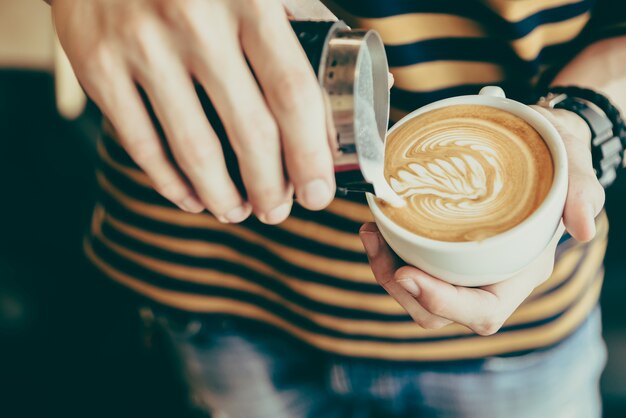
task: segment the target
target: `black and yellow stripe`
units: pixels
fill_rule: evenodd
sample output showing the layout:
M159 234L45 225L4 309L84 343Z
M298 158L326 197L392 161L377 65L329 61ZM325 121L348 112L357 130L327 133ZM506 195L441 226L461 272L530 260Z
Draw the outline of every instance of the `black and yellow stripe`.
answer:
M377 29L385 41L390 66L396 80L392 93L392 119L397 120L413 109L442 98L466 94L475 94L481 86L497 84L503 86L510 97L525 102L534 94L532 82L539 72L550 66L562 64L584 41L584 30L593 14L597 0L536 0L508 1L503 0L463 1L456 0L430 1L326 0L326 4L352 26Z
M567 334L575 325L567 314L592 287L601 284L601 264L606 244L606 218L600 218L598 239L587 246L569 241L561 246L559 259L552 278L539 288L506 324L501 334L487 338L475 336L466 328L456 324L437 331L425 330L415 325L396 302L377 285L368 267L356 233L361 223L370 219L369 211L360 203L338 199L325 214L312 214L300 209L283 225L269 227L252 220L240 225L223 225L207 214L196 215L183 213L161 198L151 188L147 177L126 158L115 159L124 153L114 141L106 138L99 146L101 166L97 176L103 194L94 215L91 233L85 244L86 252L96 265L109 276L152 300L183 310L261 320L292 334L321 349L331 349L339 354L402 360L422 360L467 358L540 347L560 332ZM533 335L537 327L551 329L544 339L532 338L533 344L520 345L502 335ZM495 338L494 344L476 343ZM303 224L310 225L307 232L301 234ZM334 242L328 238L340 237Z
M556 266L550 279L536 289L496 335L481 338L457 323L439 330L422 330L374 280L356 232L372 216L361 198L335 200L326 210L313 213L296 206L292 216L280 226L268 226L252 219L238 225L223 225L206 213L195 215L182 212L154 192L149 181L119 145L109 125L98 148L101 163L97 174L101 195L94 213L90 234L85 238L85 251L94 264L108 276L152 302L175 309L207 315L234 317L282 331L317 348L341 355L391 360L425 361L467 359L536 349L553 344L575 330L597 303L603 276L602 264L609 225L603 213L598 219L598 237L584 245L569 239L558 245ZM491 83L503 86L511 97L524 101L542 73L552 68L578 46L594 20L594 0L455 1L377 0L336 0L327 4L352 25L377 29L384 38L396 83L392 93L394 119L430 101L455 95L476 93L480 87Z

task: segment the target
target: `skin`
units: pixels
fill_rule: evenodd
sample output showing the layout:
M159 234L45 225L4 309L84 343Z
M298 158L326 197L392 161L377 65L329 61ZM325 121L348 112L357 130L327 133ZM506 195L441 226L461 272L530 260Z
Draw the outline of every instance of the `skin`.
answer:
M591 135L587 125L578 115L565 110L550 110L534 107L553 124L562 136L568 154L569 170L569 188L563 215L563 223L550 244L540 256L519 274L498 284L477 288L470 288L452 285L411 266L405 266L389 248L373 223L365 224L361 229L360 234L376 279L406 310L420 326L430 329L437 329L452 323L461 323L480 335L491 335L498 331L504 323L533 290L548 279L552 272L557 243L565 228L577 240L583 242L591 240L596 232L594 219L602 209L604 202L604 191L594 175L589 144ZM626 36L595 43L585 49L567 65L555 79L553 85L576 85L589 88L604 94L625 114L626 106Z
M309 210L319 210L331 203L335 188L332 153L329 144L330 127L321 90L314 73L290 25L284 4L277 0L53 0L52 5L53 20L60 40L82 86L113 124L126 151L149 177L157 191L184 210L197 213L207 209L223 222L241 222L253 212L263 222L273 225L282 221L290 214L294 190L300 204ZM220 116L237 157L246 193L239 191L228 174L221 145L201 106L194 89L194 79L205 89ZM163 128L173 159L169 157L154 128L138 92L137 85L145 91Z
M207 209L223 222L241 222L253 213L263 222L276 225L290 214L294 189L299 203L310 210L320 210L331 202L335 189L331 151L327 141L333 131L316 78L288 24L288 17L305 17L320 12L319 18L333 18L317 1L287 0L171 0L53 0L52 5L53 19L61 42L83 87L114 125L127 152L151 179L156 190L184 210L197 213ZM554 263L554 254L561 229L543 254L521 273L497 285L475 288L456 287L410 266L404 266L386 245L374 224L365 224L359 232L377 280L424 328L439 328L456 321L483 335L494 334L530 293L550 276ZM604 191L595 178L591 164L588 126L575 114L562 110L539 109L560 131L568 151L570 170L568 195L563 217L564 226L577 241L589 241L595 234L594 218L604 205ZM626 100L626 38L617 38L595 43L581 52L555 79L554 85L577 85L603 92L624 112ZM236 189L226 170L221 146L193 91L193 79L203 86L218 111L238 159L246 193ZM173 159L168 158L137 91L138 85L146 92L164 130Z

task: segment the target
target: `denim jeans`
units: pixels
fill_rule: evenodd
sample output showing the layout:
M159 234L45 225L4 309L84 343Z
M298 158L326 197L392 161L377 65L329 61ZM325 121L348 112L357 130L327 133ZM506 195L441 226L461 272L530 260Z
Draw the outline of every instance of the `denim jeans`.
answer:
M500 418L599 418L601 414L599 379L606 360L606 350L601 334L600 311L598 307L578 330L554 347L517 356L496 357L447 363L397 363L337 357L308 348L286 336L246 330L234 320L205 320L173 321L171 317L161 316L159 320L174 346L189 386L192 402L199 410L212 411L214 417L243 418L279 418L330 417L371 418L375 417Z

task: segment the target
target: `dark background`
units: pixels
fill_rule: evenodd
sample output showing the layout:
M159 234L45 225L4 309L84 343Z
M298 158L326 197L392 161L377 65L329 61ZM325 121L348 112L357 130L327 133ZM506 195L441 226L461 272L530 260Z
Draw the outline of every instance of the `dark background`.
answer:
M190 417L182 387L168 358L166 345L141 333L141 321L127 295L94 272L82 258L81 241L94 199L93 167L95 159L94 139L98 131L98 112L90 106L82 117L72 122L62 120L55 112L52 77L44 72L0 70L0 417L10 418L19 417ZM606 263L607 275L602 297L605 336L609 349L609 362L603 378L603 394L607 418L626 417L626 277L626 223L624 207L626 200L626 170L607 194L607 210L611 223L610 242Z

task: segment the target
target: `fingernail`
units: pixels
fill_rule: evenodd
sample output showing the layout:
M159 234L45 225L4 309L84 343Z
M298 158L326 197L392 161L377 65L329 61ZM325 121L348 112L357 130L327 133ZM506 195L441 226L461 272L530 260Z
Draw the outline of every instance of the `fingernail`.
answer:
M225 219L232 223L239 223L246 219L250 215L251 211L251 206L247 203L245 203L240 206L229 211L224 215Z
M369 257L372 258L376 257L379 251L380 246L380 242L379 235L376 233L364 231L360 235L362 241L366 252Z
M187 197L181 202L179 206L184 210L188 212L194 213L198 213L203 211L204 210L204 206L196 199L192 197Z
M372 233L378 233L379 231L375 222L369 222L362 225L359 231L359 233L369 232Z
M291 203L285 203L277 207L264 214L259 215L258 217L261 222L268 224L276 224L282 221L289 215L291 208Z
M305 185L302 189L300 197L305 205L313 209L322 208L328 203L332 197L330 188L327 183L327 182L321 179L317 179L311 181Z
M396 282L409 293L413 296L416 297L419 295L420 291L419 287L415 281L411 278L404 278L396 280L398 281Z

